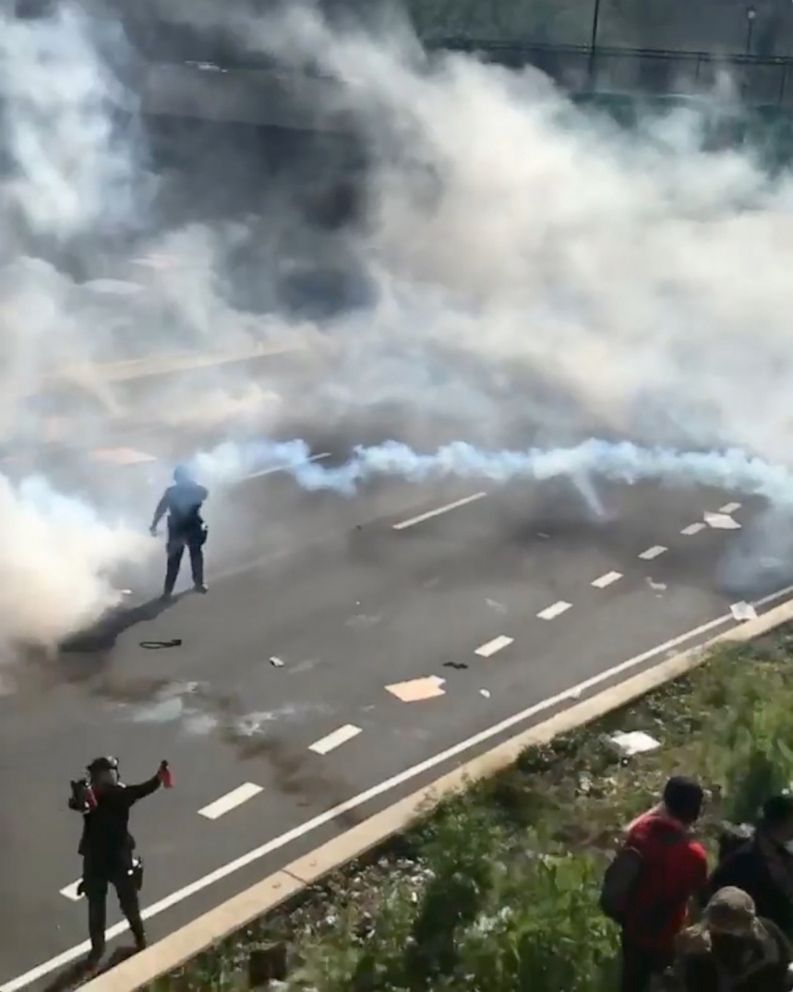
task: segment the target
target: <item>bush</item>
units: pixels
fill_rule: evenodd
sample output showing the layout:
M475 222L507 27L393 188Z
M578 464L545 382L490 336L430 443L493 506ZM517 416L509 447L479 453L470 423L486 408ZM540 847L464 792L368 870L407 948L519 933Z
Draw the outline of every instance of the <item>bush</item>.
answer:
M467 932L460 951L461 966L467 989L489 992L612 992L617 985L616 967L617 937L615 928L605 920L597 904L603 865L589 857L579 855L547 856L528 858L521 871L512 869L501 895L501 909L495 907L491 917L482 917Z

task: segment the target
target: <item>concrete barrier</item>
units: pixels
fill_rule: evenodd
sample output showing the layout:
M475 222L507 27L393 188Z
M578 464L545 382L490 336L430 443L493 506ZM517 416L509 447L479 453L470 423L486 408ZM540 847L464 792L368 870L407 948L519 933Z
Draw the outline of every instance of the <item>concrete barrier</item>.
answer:
M747 642L793 620L793 598L754 619L714 637L703 644L672 657L567 708L467 762L293 862L84 986L85 992L133 992L185 964L189 960L279 906L331 872L373 849L412 825L417 817L445 798L472 783L508 768L527 747L547 743L557 736L587 724L634 701L699 666L715 645Z

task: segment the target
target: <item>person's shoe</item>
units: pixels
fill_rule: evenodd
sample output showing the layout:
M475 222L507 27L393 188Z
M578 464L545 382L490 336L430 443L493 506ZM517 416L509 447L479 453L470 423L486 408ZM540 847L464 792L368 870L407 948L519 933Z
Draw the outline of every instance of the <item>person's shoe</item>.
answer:
M85 960L83 964L82 971L85 978L95 977L99 973L101 962L103 955L102 953L91 952Z
M194 586L194 591L198 593L205 594L208 592L208 587L203 583L196 583Z
M170 602L173 598L173 591L164 591L160 597L161 601L165 603Z
M135 951L140 952L146 949L148 945L147 940L145 936L140 936L135 938Z

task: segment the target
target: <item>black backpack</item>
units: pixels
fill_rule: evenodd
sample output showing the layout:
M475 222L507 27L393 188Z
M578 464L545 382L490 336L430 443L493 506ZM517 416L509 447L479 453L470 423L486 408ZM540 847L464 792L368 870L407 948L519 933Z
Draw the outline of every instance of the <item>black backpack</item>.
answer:
M616 854L605 871L600 894L600 907L605 916L619 924L623 924L627 915L632 897L644 868L644 857L638 849L624 844Z
M623 926L630 911L633 896L645 869L645 857L639 849L624 843L605 871L600 894L600 907L605 916ZM684 833L675 831L665 836L665 845L673 847L685 839ZM661 920L666 914L666 906L657 906L651 913L654 925L661 926Z

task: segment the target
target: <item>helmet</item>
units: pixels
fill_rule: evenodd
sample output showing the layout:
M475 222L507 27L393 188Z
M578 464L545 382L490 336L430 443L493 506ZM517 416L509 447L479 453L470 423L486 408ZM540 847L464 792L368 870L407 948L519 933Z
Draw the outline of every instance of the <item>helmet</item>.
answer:
M118 759L112 756L103 756L94 759L87 767L89 773L92 777L98 773L110 771L117 772L119 767Z

